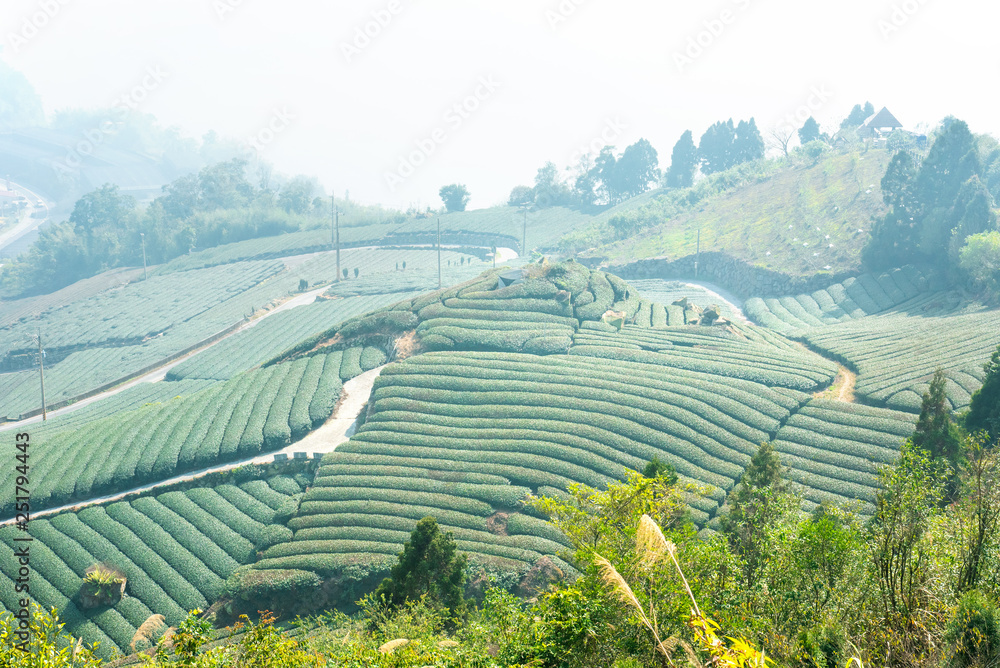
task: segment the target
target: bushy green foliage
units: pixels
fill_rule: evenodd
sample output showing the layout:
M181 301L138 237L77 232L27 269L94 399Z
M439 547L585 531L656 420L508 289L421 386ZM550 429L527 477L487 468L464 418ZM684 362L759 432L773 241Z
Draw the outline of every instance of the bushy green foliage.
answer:
M975 665L988 665L1000 652L1000 630L998 630L996 605L980 592L974 590L968 592L960 599L953 618L949 621L945 638L950 648L951 666L960 667Z

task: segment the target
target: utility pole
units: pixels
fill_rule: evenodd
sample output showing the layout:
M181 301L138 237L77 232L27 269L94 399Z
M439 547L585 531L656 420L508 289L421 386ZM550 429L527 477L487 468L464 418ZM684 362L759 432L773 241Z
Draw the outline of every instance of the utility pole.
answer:
M438 218L437 223L437 238L438 260L438 289L440 290L442 287L442 279L441 266L442 262L441 257L442 257L441 246L440 218Z
M334 241L336 256L336 281L340 283L341 277L340 254L339 221L339 209L336 204L334 194L331 194L331 205L334 228Z
M140 233L141 240L142 244L143 262L144 274L144 282L147 278L147 265L145 245L144 238L144 233Z
M700 227L697 232L696 251L696 257L694 265L695 280L698 278L698 268L700 256Z
M39 326L37 335L40 378L42 412L43 422L47 420L47 414L45 398L44 383L44 370L42 340Z

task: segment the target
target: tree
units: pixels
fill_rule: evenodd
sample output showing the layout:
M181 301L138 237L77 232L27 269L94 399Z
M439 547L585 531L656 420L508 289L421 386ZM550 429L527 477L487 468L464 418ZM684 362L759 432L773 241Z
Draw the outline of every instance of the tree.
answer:
M342 272L344 279L347 279L349 276L349 271L347 268L343 268Z
M964 453L962 473L963 493L954 507L952 515L955 520L955 532L960 566L956 579L955 590L961 593L976 588L987 571L991 555L997 548L997 535L1000 528L1000 456L979 433L966 437L963 449Z
M691 130L686 130L674 145L671 156L671 162L666 174L666 186L676 188L693 186L693 178L698 165L698 152L693 140L693 136Z
M903 637L913 635L916 614L926 604L928 579L930 575L930 546L923 540L932 520L939 512L939 503L943 496L944 486L943 471L929 459L927 452L908 441L902 446L900 456L895 465L884 469L878 476L881 489L876 492L875 514L871 522L869 546L871 562L878 591L878 600L885 625Z
M729 512L720 517L720 525L734 552L742 558L744 563L744 576L750 587L756 583L758 573L768 556L769 530L790 507L790 487L783 479L780 460L771 443L766 442L761 444L739 482L732 490L727 500Z
M924 450L932 461L942 460L948 464L948 497L953 498L956 491L957 473L962 439L960 428L952 422L950 409L945 390L946 378L942 369L937 369L933 375L929 390L923 394L920 415L911 441L914 447Z
M531 204L534 199L534 191L531 187L523 185L518 185L513 188L508 199L508 205L516 207Z
M702 136L699 143L698 152L701 163L701 169L707 175L723 171L734 165L733 146L736 136L736 132L732 119L724 122L720 121L710 126Z
M627 147L615 166L613 182L613 189L612 202L617 203L642 194L659 182L660 178L657 153L648 140L642 139Z
M788 157L788 147L792 138L795 134L795 131L791 126L783 125L772 129L768 132L768 144L771 148L775 148L781 150L784 156Z
M958 264L960 251L969 236L995 231L997 227L997 217L993 210L993 204L992 197L987 189L978 176L974 175L963 185L954 203L950 216L952 227L949 252L949 258L953 264Z
M212 165L201 170L198 176L199 201L198 208L203 211L211 211L245 207L255 199L256 189L246 176L248 161L242 158L237 158L232 160Z
M354 271L353 271L355 278L358 278L359 276L359 268L354 268Z
M568 186L560 179L558 169L554 163L548 162L536 172L535 185L531 191L534 204L540 208L571 204L572 194Z
M748 121L740 121L736 129L736 134L733 145L733 165L763 158L765 149L763 140L754 119L752 118Z
M812 141L819 140L821 137L821 132L820 127L816 120L811 116L805 120L803 125L798 131L799 140L801 145L807 144Z
M870 102L866 102L864 106L857 104L854 106L848 116L841 122L840 130L852 130L857 128L868 118L874 114L874 107Z
M470 194L468 190L464 185L457 184L445 185L440 189L439 194L443 201L448 212L456 212L465 211L470 198Z
M642 473L645 478L654 478L661 477L665 478L670 485L676 484L678 480L675 468L670 464L662 461L658 457L654 456L643 469Z
M83 240L85 251L85 262L88 275L116 265L120 251L120 237L130 227L135 216L136 200L130 196L122 194L116 185L106 184L97 190L87 194L77 201L69 219L77 236Z
M916 218L919 207L915 191L917 168L912 154L902 150L894 155L881 181L881 188L884 202L890 209L873 227L872 234L863 250L862 259L867 268L878 270L901 266L913 260L916 249Z
M952 239L952 231L958 223L955 208L964 185L981 171L976 142L965 121L953 119L937 137L921 167L915 183L915 193L920 205L916 216L918 249L927 260L948 258L940 253L942 248L947 249ZM972 191L965 191L966 197L972 199ZM957 240L960 245L965 238Z
M442 533L434 517L425 517L417 523L403 549L398 555L398 562L391 570L390 577L384 579L374 593L375 597L383 600L392 608L397 608L406 601L417 601L424 597L432 604L447 609L453 617L461 617L466 609L463 594L467 556L458 554L455 541L451 533Z
M982 431L986 432L991 440L1000 439L1000 345L984 366L985 376L983 386L972 395L969 412L965 416L964 422L966 430L970 433Z
M974 283L985 291L988 299L993 300L1000 298L1000 232L993 231L969 236L959 252L959 266Z
M316 189L314 181L306 176L296 176L287 183L281 190L278 197L278 205L287 212L292 213L304 214L308 212Z

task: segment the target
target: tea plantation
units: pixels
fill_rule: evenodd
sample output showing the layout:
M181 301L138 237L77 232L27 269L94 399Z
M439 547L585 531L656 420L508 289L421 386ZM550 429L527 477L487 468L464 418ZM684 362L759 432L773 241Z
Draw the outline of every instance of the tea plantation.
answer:
M745 303L746 314L755 321L762 325L787 335L792 335L816 327L859 319L897 307L905 308L907 302L928 291L933 282L912 266L907 266L882 275L863 274L809 294L782 297L752 298Z
M975 312L953 298L926 291L927 280L913 269L849 280L808 296L747 301L747 312L766 327L748 323L726 306L715 323L701 312L715 297L698 288L651 280L634 285L574 262L494 269L447 288L417 295L395 287L437 277L428 267L396 270L394 259L374 273L331 286L328 299L275 314L173 368L164 382L132 388L39 427L34 453L32 504L39 509L122 490L221 463L243 460L293 443L330 418L345 380L382 366L356 433L324 458L314 478L195 482L178 489L33 521L40 602L61 608L71 631L103 644L105 656L128 650L139 626L154 613L175 624L190 609L266 589L266 583L329 579L323 604L351 606L363 589L383 577L419 519L432 514L470 558L470 573L515 585L548 563L570 573L563 536L523 504L528 495L561 495L571 483L601 487L658 457L701 491L687 494L691 515L701 529L717 529L719 512L761 442L772 442L807 510L820 503L853 504L864 517L873 513L879 467L893 462L917 420L908 393L915 395L936 367L948 362L949 392L956 409L980 381L972 368L996 346L997 312ZM186 262L221 262L208 268L166 267L154 279L181 281L226 270L247 277L239 304L256 302L297 275L327 276L330 254L281 260L243 260L246 250ZM113 564L128 576L127 596L113 606L82 610L78 593L84 571L98 561ZM867 402L897 407L903 411L818 398L838 377L839 362L859 371L857 394ZM482 262L457 253L452 276L480 270ZM0 562L11 563L12 528L0 529ZM11 583L0 578L0 605L13 606ZM12 479L0 478L0 499L13 499ZM392 254L359 248L374 266ZM252 266L273 274L248 288ZM73 356L98 353L76 351L57 364L73 369ZM3 501L0 516L12 515L12 503ZM940 346L922 345L938 331ZM219 292L214 309L227 304Z
M69 512L31 521L31 593L40 605L58 608L69 632L82 637L89 643L100 642L99 655L109 659L118 651L128 655L137 630L152 614L163 614L167 625L176 626L192 608L206 609L224 593L226 581L240 566L254 562L258 550L283 537L287 529L273 521L302 490L308 477L257 473L256 479L238 483L171 489L128 501L90 507L76 513ZM125 594L116 605L84 609L79 592L86 569L100 563L111 565L127 576ZM20 596L13 588L17 559L13 556L17 534L11 526L0 528L0 602L5 609L15 610ZM246 472L230 474L245 478L251 477Z
M361 347L328 353L251 371L183 397L94 421L77 428L49 435L35 446L33 455L38 463L32 467L32 504L36 510L75 500L127 489L219 463L245 459L267 451L279 449L303 436L328 418L340 396L341 382L385 362L385 354L373 348L368 353ZM11 516L13 509L13 477L10 470L0 480L0 516Z
M238 373L265 362L305 338L329 327L331 323L339 323L354 316L369 312L383 305L398 302L404 295L397 293L389 294L322 300L273 315L250 328L246 329L182 363L168 372L166 377L169 381L198 378L204 379L227 380Z
M903 313L885 315L857 322L811 330L802 337L811 347L856 369L858 374L856 393L869 403L906 411L919 411L922 394L929 388L930 379L937 368L943 369L947 378L946 390L951 407L957 411L968 407L971 396L982 384L984 376L983 366L997 346L1000 329L1000 312L994 310L962 314L916 317Z

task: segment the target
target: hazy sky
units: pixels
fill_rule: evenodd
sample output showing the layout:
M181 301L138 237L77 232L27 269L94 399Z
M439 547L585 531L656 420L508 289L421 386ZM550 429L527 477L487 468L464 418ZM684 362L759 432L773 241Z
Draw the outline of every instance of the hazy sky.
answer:
M66 107L106 107L135 89L132 104L195 137L210 129L250 142L282 172L317 175L328 189L349 190L353 199L404 207L411 204L439 206L437 191L445 183L462 182L472 191L474 208L499 203L517 183L529 184L539 166L549 160L565 168L584 151L611 142L622 148L643 136L651 141L666 168L673 143L686 128L698 136L716 119L755 117L764 133L807 104L824 129L834 128L858 101L888 106L908 129L952 114L968 121L974 131L1000 135L997 34L1000 3L968 0L842 0L836 3L794 0L721 0L702 2L635 0L334 0L4 0L0 24L4 60L27 76L42 97L47 113Z

